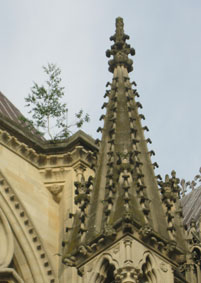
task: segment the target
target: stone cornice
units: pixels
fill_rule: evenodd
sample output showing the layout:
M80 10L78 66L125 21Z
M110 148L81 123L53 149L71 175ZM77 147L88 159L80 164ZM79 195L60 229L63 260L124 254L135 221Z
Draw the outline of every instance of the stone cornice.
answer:
M84 167L92 168L96 161L96 152L98 149L93 143L93 139L88 136L84 132L80 131L70 137L66 143L53 144L52 146L51 153L47 154L44 148L42 153L36 151L35 149L20 141L16 137L11 135L6 131L0 129L0 145L4 146L25 160L38 169L43 179L45 187L49 190L52 195L54 200L59 204L61 197L65 181L65 173L68 172L69 168L73 168L79 164L82 163Z
M97 145L95 143L93 138L81 130L78 131L69 138L64 140L60 141L53 142L39 137L39 136L35 135L31 132L25 127L20 126L19 123L16 123L8 118L0 115L0 129L7 132L10 136L14 136L18 141L25 144L29 147L33 148L36 152L40 153L49 154L60 153L65 152L71 149L77 144L85 146L88 149L97 151L98 149Z

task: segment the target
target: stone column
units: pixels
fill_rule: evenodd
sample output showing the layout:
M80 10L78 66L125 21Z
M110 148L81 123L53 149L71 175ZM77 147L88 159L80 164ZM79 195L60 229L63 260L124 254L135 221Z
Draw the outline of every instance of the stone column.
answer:
M125 258L124 263L126 264L130 264L128 263L132 264L133 263L132 256L132 240L130 238L126 238L124 241L125 249Z

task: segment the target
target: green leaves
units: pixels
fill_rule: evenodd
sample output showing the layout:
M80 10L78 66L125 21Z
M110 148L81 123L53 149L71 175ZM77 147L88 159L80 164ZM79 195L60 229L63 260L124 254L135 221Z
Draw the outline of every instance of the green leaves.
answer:
M45 85L39 86L35 81L30 93L25 99L26 105L24 105L30 109L29 113L32 115L32 121L26 120L26 124L32 123L32 127L36 127L40 131L42 131L49 136L51 140L56 140L66 138L71 134L70 128L73 126L80 128L85 122L89 122L90 119L88 114L84 114L82 109L77 113L75 115L77 121L73 124L68 125L67 122L68 109L66 103L61 102L64 95L64 87L60 86L61 80L61 70L54 64L48 64L47 67L43 65L43 69L48 78L45 82Z
M84 123L85 122L89 122L90 118L88 114L83 115L85 114L84 113L82 109L77 113L75 115L77 119L78 117L78 121L76 122L76 126L79 128L81 128Z

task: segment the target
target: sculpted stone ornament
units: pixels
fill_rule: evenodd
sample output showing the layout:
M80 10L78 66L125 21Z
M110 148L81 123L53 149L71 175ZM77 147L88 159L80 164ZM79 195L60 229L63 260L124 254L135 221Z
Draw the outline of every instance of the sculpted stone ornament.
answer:
M198 183L201 183L201 169L200 167L199 172L194 178L192 181L188 181L186 182L183 178L181 181L182 193L181 191L182 196L185 196L186 192L190 189L192 191L197 188L199 188L200 184Z
M188 242L192 245L196 245L200 244L201 240L200 242L200 237L199 232L198 232L196 227L196 223L195 219L192 218L190 224L190 228L188 234Z
M8 267L13 257L14 249L14 245L12 232L9 224L6 217L1 209L0 210L0 269L2 269Z
M132 223L133 216L131 212L127 211L126 211L123 216L123 220L127 223Z
M67 266L72 267L76 266L75 258L73 257L65 257L63 260L63 264L65 264Z
M74 168L76 175L77 182L84 182L85 180L84 172L86 171L86 166L83 166L85 165L79 163L78 166L77 166Z
M112 250L114 254L117 254L119 252L120 248L120 246L118 244L116 247L115 246L113 250Z
M114 228L110 225L106 224L104 228L104 236L109 238L114 237L116 236L116 232Z
M52 193L53 199L58 203L60 202L63 189L64 186L63 185L53 184L52 186L48 186L48 190Z
M168 269L167 265L163 262L160 263L160 268L163 272L167 272L168 270Z
M131 213L132 212L126 211L123 216L123 229L124 233L130 232L131 234L133 231L133 226L132 222L133 216Z
M85 247L85 245L81 245L79 248L79 253L84 256L88 256L92 251L92 248L91 247L86 245Z
M177 245L175 241L170 241L167 245L166 249L167 247L167 251L170 255L174 255L174 253L176 248L176 244Z
M86 220L88 213L88 212L87 208L90 201L90 194L92 190L93 184L93 178L91 175L88 179L88 181L84 181L86 180L82 178L81 182L76 181L74 184L76 188L75 191L74 203L78 206L79 210L80 227L79 232L82 235L87 231L85 226L86 224Z
M141 238L146 238L150 237L152 233L152 228L148 225L143 226L140 230L140 235L143 237Z
M79 247L79 250L80 254L85 255L83 256L87 256L88 252L85 246L84 247L83 245Z
M109 61L109 72L113 72L115 67L118 65L124 65L128 70L130 73L133 69L132 64L133 66L133 61L127 57L130 53L132 56L135 55L135 51L133 47L132 49L129 44L126 43L126 40L130 37L124 33L124 26L123 19L119 17L116 20L116 33L109 39L114 41L114 43L111 47L111 49L106 51L106 56L109 57L113 54L113 59Z
M121 171L125 169L129 170L128 169L130 168L130 164L133 164L134 163L133 158L133 152L129 152L126 148L123 152L117 152L117 164L120 168Z
M138 283L140 282L138 278L139 278L140 270L129 264L129 265L122 267L124 268L120 268L116 271L115 278L115 282L120 283Z

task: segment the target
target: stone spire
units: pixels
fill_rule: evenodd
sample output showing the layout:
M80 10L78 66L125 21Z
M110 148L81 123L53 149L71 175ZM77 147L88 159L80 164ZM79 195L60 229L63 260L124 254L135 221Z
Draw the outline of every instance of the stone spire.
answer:
M134 49L130 47L130 45L126 43L126 40L130 37L124 33L124 26L123 19L119 17L116 20L116 31L114 35L110 37L110 40L114 41L114 43L111 47L111 49L106 51L106 56L109 57L113 54L113 59L109 61L109 70L110 72L114 72L115 67L120 66L125 66L127 69L130 73L133 69L132 64L133 66L133 62L128 56L129 54L134 55L135 55L135 51Z
M69 234L67 242L66 254L64 258L64 263L80 267L87 260L99 251L126 235L131 235L140 241L145 243L159 252L164 251L166 257L171 254L175 257L181 254L180 250L176 246L176 237L180 237L179 243L184 246L185 244L182 238L182 225L178 220L172 229L173 218L178 216L175 211L167 212L168 193L162 199L159 189L157 179L154 173L154 167L158 166L156 162L152 164L150 156L155 154L153 150L148 150L147 143L151 143L150 139L144 137L144 131L148 131L147 126L142 126L141 121L145 119L143 115L137 111L142 108L142 104L138 101L139 95L136 89L136 82L131 82L128 73L133 69L132 65L133 61L129 58L129 54L134 56L135 52L126 41L129 37L124 32L122 18L116 18L116 34L110 38L114 43L106 53L107 57L114 56L109 62L109 69L113 74L112 82L107 84L108 89L104 96L108 101L103 104L102 109L106 107L106 114L101 116L104 121L103 128L99 127L98 131L102 132L102 137L94 180L90 179L86 182L76 183L76 196L75 201L79 208L78 212L74 217L74 222L71 233ZM168 183L170 191L172 183L176 182L174 178L171 184Z

